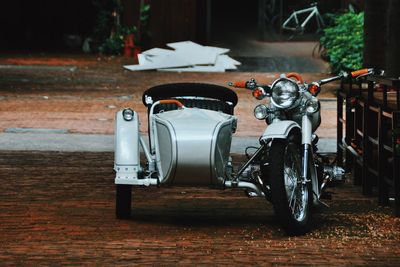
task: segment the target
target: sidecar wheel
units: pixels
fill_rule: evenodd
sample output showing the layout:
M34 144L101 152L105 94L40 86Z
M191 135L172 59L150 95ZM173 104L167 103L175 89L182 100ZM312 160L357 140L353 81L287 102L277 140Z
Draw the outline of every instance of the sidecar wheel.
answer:
M277 139L272 142L270 150L270 166L269 171L271 194L271 199L275 213L285 231L290 235L302 235L309 231L311 227L311 210L312 196L311 183L302 183L301 179L302 167L302 155L299 142L293 136L285 140L281 140Z
M132 190L132 186L130 185L116 185L116 217L119 219L129 219L131 216L131 210Z

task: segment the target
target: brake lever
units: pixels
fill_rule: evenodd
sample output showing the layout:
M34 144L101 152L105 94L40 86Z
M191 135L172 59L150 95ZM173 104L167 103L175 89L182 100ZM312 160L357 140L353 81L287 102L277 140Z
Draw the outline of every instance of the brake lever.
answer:
M360 78L373 74L373 75L382 76L385 74L385 71L383 70L370 69L372 70L367 73L360 75L356 77L356 81L359 81Z
M363 77L369 76L371 73L365 73L367 74L363 74L356 77L355 79L357 82Z

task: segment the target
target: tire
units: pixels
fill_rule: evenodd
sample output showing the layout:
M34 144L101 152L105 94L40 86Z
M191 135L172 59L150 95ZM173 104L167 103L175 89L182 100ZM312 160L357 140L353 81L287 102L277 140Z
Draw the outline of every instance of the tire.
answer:
M280 223L288 235L301 235L307 233L311 227L311 216L312 194L311 183L301 183L302 161L302 156L300 142L296 140L292 134L287 140L277 139L272 142L269 154L270 162L269 175L271 194L271 199L275 213Z
M282 34L283 34L280 22L281 22L280 16L279 15L275 15L271 20L269 27L270 27L270 32L273 40L276 41L280 41L283 39Z
M132 190L132 186L130 185L116 185L116 217L119 219L129 219L131 216L131 210Z

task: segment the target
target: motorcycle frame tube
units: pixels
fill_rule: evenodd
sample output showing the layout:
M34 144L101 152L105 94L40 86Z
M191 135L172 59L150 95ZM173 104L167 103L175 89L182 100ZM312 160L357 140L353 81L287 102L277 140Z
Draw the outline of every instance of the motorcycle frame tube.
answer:
M140 145L142 148L146 158L149 164L149 171L155 171L154 168L155 168L154 166L155 162L154 158L151 154L149 150L149 149L144 141L143 137L141 135L139 141L140 141Z
M238 178L240 177L243 172L260 154L265 148L267 144L268 143L265 143L259 148L257 150L253 155L241 168L238 172L236 176Z
M153 103L150 109L149 116L149 134L150 153L149 153L152 157L151 161L148 161L152 163L152 169L155 164L155 166L157 170L158 181L162 182L164 177L164 175L163 171L161 167L161 160L160 155L156 153L156 148L158 145L158 134L155 128L156 127L156 123L154 115L154 108L162 102L159 101L155 101L157 102ZM176 144L176 140L173 140L173 144ZM175 165L171 167L174 171ZM170 125L166 125L167 128Z
M154 103L153 104L150 109L149 116L149 122L150 120L149 127L150 148L150 152L153 156L155 153L155 147L154 143L155 139L154 132L155 123L153 115L154 109L154 107L161 103L158 101Z

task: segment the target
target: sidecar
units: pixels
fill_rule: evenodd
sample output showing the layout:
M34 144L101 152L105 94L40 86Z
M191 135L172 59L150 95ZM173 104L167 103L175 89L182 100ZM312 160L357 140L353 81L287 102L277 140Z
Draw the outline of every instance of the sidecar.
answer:
M131 186L205 186L222 189L226 187L247 187L254 189L252 184L234 182L231 177L232 165L230 158L230 148L233 134L237 126L237 119L234 115L234 108L238 100L236 93L229 89L221 86L197 83L178 83L161 85L153 87L144 92L142 100L148 111L148 129L149 145L139 133L139 120L138 113L129 107L117 112L115 120L115 160L114 169L116 173L115 182L116 186L116 212L118 218L126 218L130 216L131 204ZM140 154L140 147L146 160L141 160Z

